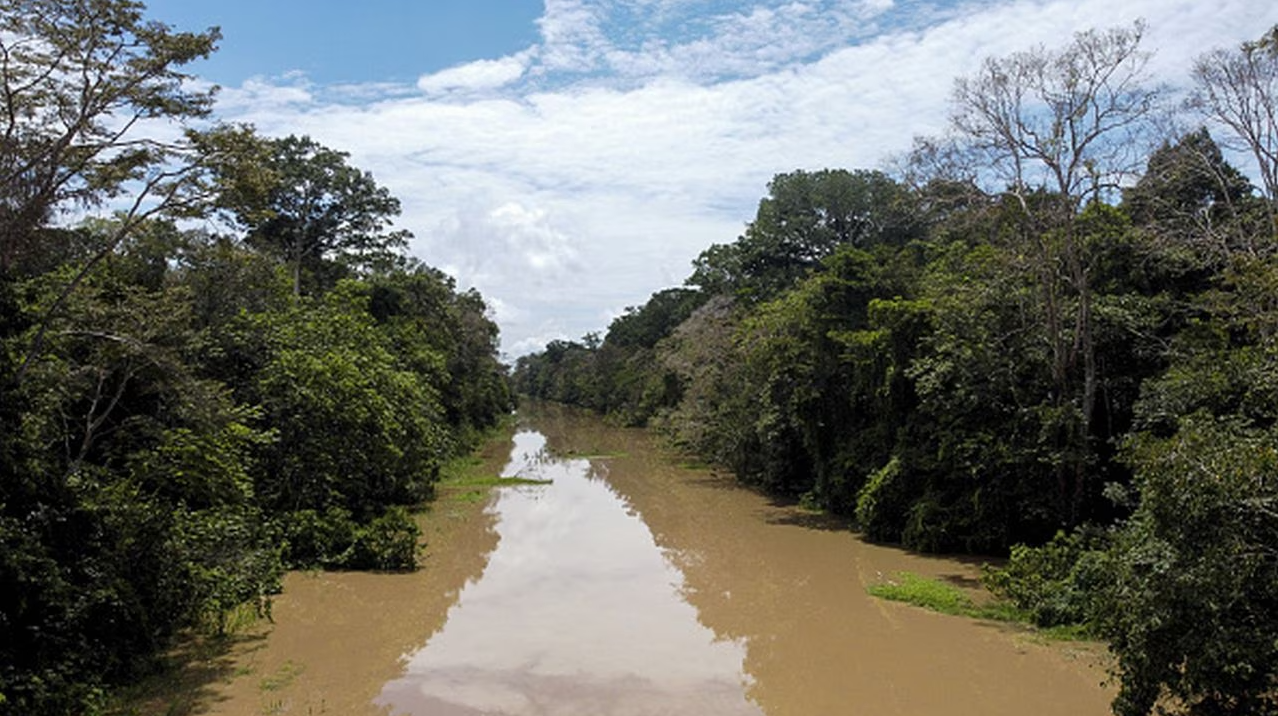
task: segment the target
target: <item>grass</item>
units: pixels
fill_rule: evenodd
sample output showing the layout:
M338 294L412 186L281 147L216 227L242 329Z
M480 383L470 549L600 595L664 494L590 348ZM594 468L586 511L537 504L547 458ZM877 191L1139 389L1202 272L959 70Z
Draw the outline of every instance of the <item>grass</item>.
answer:
M524 478L516 476L494 476L492 463L477 452L450 460L441 467L438 486L448 491L448 499L465 504L474 504L486 500L492 488L552 484L553 480L543 480Z
M978 616L981 610L969 596L954 586L932 579L908 572L900 572L889 582L870 586L867 590L871 595L883 599L906 603L940 613L958 616Z
M612 451L592 450L581 452L569 449L563 456L572 459L598 460L609 459L616 459L628 457L628 453L624 451Z
M279 690L290 684L306 669L301 665L289 660L284 663L273 675L263 678L259 684L259 689L263 692L271 692Z
M866 592L878 598L905 603L942 614L1015 624L1030 630L1037 636L1049 641L1085 641L1094 638L1088 631L1085 625L1073 624L1050 627L1037 627L1031 621L1027 613L1004 601L994 601L979 605L966 593L949 583L908 572L898 572L889 582L869 586Z
M483 478L487 476L484 459L477 454L458 457L448 461L441 467L439 484L446 485L464 484L471 480Z

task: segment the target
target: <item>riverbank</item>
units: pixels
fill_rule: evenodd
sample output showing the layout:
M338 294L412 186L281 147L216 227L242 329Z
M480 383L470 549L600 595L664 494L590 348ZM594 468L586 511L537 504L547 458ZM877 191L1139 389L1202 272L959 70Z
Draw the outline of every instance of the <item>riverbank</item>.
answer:
M475 454L456 462L437 486L437 499L416 515L424 543L417 572L398 574L363 572L291 572L284 577L283 592L272 600L272 621L251 622L224 639L193 639L172 656L175 669L142 685L130 702L117 711L122 716L269 716L277 714L379 714L372 704L382 685L400 673L402 655L419 647L443 625L463 586L481 575L497 540L492 515L485 512L492 488L473 484L481 476L498 476L509 455L513 422L485 440Z
M1102 716L1109 712L1100 653L1085 646L1047 643L1013 627L935 613L870 597L866 588L903 571L918 574L980 594L976 562L923 556L865 543L839 523L740 487L727 473L681 463L643 431L613 428L595 416L555 406L530 405L523 410L513 439L488 445L483 456L441 485L440 499L422 523L429 544L423 569L414 574L292 573L274 609L275 623L241 640L182 710L153 709L150 714L253 716L268 714L497 714L517 716L540 713L785 716L858 712L904 716L935 713L950 716ZM520 477L525 484L492 491L497 477Z

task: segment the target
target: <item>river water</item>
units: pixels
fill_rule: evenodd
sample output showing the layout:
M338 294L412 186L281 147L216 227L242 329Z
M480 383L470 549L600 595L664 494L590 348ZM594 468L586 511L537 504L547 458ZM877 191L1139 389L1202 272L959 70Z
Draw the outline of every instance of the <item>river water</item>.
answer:
M976 592L977 566L963 561L922 557L865 543L842 526L735 486L728 475L680 465L643 432L609 427L596 418L548 405L524 410L501 474L554 482L497 489L480 515L446 530L424 570L414 575L292 575L276 608L274 634L240 657L247 674L210 701L214 713L370 713L420 716L647 715L788 715L1100 716L1109 712L1101 649L1084 645L1048 644L1010 627L937 614L869 597L865 588L904 570L944 579Z

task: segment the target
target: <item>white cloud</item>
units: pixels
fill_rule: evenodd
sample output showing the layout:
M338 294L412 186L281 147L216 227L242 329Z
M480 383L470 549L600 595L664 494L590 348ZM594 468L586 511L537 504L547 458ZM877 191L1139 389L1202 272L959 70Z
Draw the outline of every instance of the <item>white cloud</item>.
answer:
M223 87L219 90L218 107L223 114L235 114L248 111L308 111L313 105L316 99L308 82L303 78L295 76L286 76L277 78L255 77L234 88Z
M502 327L505 349L515 355L557 337L574 338L605 327L609 316L688 276L690 260L712 243L734 241L774 174L799 168L875 167L889 154L907 149L913 136L942 130L953 77L973 71L983 57L1066 41L1071 31L1148 19L1148 48L1159 52L1150 69L1169 82L1184 82L1191 58L1213 46L1235 44L1278 22L1278 7L1262 0L1225 0L1211 4L1174 0L1016 0L936 7L920 2L822 0L758 2L716 15L697 15L701 0L547 0L539 45L519 55L471 63L422 77L419 89L376 86L364 97L354 88L315 88L300 79L251 82L223 93L220 109L226 120L253 121L267 134L306 133L345 152L400 197L405 209L401 224L415 232L414 252L486 294Z
M417 83L417 87L426 93L438 93L459 90L476 90L495 89L509 84L521 78L527 69L531 54L527 52L516 55L508 56L494 60L481 60L453 67L431 74L422 76Z

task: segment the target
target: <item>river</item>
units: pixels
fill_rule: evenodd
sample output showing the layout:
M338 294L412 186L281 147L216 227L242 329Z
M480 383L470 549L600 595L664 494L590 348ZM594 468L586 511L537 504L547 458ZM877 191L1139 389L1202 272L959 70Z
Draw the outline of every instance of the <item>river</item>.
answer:
M941 578L976 592L978 567L966 561L924 557L865 543L836 523L738 487L724 473L680 464L642 431L611 428L595 417L552 406L532 406L522 412L515 437L488 456L495 472L552 483L500 488L475 508L444 501L428 519L429 550L424 569L412 575L293 574L276 604L271 632L242 643L216 683L205 686L190 712L238 714L569 715L774 716L879 715L1106 715L1112 691L1103 686L1102 651L1093 646L1047 643L1011 627L933 613L869 597L865 588L903 570Z

